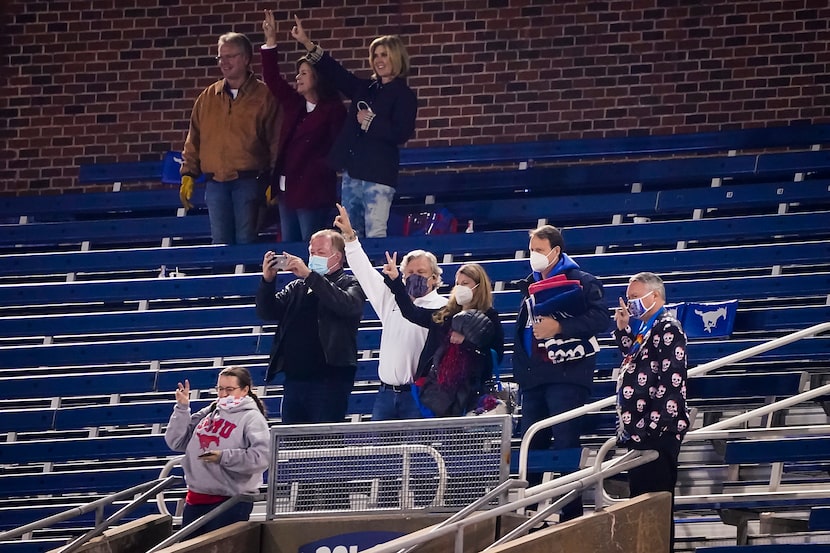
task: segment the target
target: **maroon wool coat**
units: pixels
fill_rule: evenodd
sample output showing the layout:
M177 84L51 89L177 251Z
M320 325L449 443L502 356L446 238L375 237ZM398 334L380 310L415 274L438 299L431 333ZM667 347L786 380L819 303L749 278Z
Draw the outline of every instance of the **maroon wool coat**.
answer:
M277 48L261 49L263 79L283 110L279 154L273 177L273 188L278 191L280 174L286 177L285 192L280 192L280 202L290 209L315 209L333 207L337 199L337 173L326 163L326 157L342 126L346 113L345 107L339 97L326 101L321 101L311 113L306 112L306 100L286 80L279 71L279 56Z

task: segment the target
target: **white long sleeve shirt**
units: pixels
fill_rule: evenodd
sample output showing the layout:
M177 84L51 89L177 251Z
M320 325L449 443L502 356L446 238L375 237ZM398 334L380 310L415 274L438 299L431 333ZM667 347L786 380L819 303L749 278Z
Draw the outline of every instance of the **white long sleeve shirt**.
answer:
M391 385L412 384L417 367L419 358L424 345L428 330L410 322L403 317L391 292L384 282L383 274L374 268L358 240L345 243L345 248L348 264L373 308L379 317L382 325L378 371L380 382ZM415 305L430 309L438 309L446 305L447 299L434 290L424 296L413 301Z

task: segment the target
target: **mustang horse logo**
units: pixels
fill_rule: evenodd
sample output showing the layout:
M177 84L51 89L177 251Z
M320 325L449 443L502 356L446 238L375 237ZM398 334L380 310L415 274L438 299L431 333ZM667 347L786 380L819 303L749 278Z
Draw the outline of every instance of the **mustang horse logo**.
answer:
M727 307L721 307L714 311L705 312L695 309L694 313L699 316L700 316L704 324L704 332L712 333L712 329L716 328L718 320L722 318L726 321L727 313Z

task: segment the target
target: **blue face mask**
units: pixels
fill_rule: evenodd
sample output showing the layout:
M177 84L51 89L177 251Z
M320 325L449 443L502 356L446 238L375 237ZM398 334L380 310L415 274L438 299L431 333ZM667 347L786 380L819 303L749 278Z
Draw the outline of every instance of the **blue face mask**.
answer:
M314 255L309 256L308 268L314 272L324 276L329 273L328 261L331 256L327 257Z
M405 287L408 295L413 298L419 298L425 296L429 291L428 278L417 274L412 274L407 276L405 282Z

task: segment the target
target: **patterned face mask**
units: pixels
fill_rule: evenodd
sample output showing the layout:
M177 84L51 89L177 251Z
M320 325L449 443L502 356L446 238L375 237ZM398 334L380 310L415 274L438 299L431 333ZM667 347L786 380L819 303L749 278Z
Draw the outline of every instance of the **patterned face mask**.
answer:
M407 275L405 282L405 287L407 292L410 297L415 298L423 297L425 295L429 292L428 282L429 278L416 274Z
M233 408L239 405L244 400L244 396L237 398L231 395L226 396L218 399L217 402L217 406L219 409L228 410Z
M653 290L648 293L643 296L643 297L631 300L628 301L628 311L630 315L635 318L639 319L654 306L654 301L650 306L646 308L642 300L652 294L653 294Z

